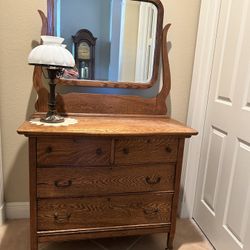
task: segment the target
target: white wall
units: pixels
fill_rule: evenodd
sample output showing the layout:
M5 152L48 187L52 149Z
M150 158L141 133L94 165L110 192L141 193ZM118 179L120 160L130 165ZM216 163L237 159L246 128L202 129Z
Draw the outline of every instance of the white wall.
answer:
M33 89L32 82L33 67L28 65L27 60L28 55L34 44L40 40L41 25L41 21L37 12L38 8L46 11L46 0L24 0L20 1L0 1L0 32L1 36L0 43L0 124L2 135L2 155L4 178L4 194L6 202L20 202L29 200L28 189L28 149L27 138L16 133L17 129L21 124L25 120L33 113L36 95Z
M2 164L2 151L1 134L1 126L0 128L0 225L2 225L4 220L4 201L3 192L4 190L3 181Z
M165 14L164 23L171 23L172 25L169 32L169 40L171 44L171 48L169 54L172 83L170 98L168 101L168 106L172 117L186 123L187 113L192 75L196 42L197 31L198 27L200 6L201 0L184 0L180 1L166 0L162 0L165 10Z

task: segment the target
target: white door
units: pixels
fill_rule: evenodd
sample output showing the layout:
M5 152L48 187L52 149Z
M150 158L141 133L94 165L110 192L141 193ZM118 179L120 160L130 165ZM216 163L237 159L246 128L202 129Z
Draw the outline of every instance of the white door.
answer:
M195 202L194 218L217 250L250 250L250 0L221 0L220 14L217 32L212 71L211 70L210 88L200 160Z
M139 25L138 29L137 52L136 61L135 82L147 82L151 79L153 71L154 52L155 48L156 31L157 23L157 10L156 6L150 3L142 2L140 4Z

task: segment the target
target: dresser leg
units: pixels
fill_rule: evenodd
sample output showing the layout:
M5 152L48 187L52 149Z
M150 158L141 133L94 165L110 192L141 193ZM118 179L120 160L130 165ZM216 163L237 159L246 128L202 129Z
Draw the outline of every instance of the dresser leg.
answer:
M36 137L30 137L29 140L29 166L30 190L30 249L33 250L38 250L38 246L37 227L37 182L36 184L37 176L37 167L36 163L37 145L37 141Z
M38 243L37 238L32 237L32 236L31 234L30 245L30 250L38 250Z
M30 233L30 250L38 250L38 238L36 234L36 231L35 231L33 223L31 221L30 226L30 230L31 228Z
M173 243L174 237L169 233L168 232L167 246L168 247L164 250L173 250Z

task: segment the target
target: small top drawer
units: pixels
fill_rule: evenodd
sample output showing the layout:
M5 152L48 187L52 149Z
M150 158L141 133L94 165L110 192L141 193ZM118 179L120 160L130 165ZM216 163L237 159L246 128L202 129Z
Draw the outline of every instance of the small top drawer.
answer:
M152 163L175 162L177 158L178 138L169 137L161 138L156 137L152 138L140 138L127 138L117 139L115 143L115 164L129 164Z
M108 165L110 164L111 146L111 140L107 138L100 138L82 137L72 137L68 138L54 137L42 137L37 139L37 160L38 166L51 166L60 165L83 166L95 166Z

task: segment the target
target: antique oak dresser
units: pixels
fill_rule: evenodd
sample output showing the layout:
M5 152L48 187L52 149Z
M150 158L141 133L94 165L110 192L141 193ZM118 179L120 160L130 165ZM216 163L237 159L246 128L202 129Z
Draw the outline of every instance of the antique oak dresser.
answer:
M160 233L166 232L167 249L172 249L175 230L184 144L185 139L197 134L196 131L166 116L167 111L166 100L170 90L170 74L166 41L169 25L162 29L163 9L160 0L150 0L158 9L157 39L156 43L154 69L152 80L148 84L117 83L118 88L148 88L152 86L158 77L160 55L162 51L163 73L163 85L161 91L154 98L146 98L135 96L79 93L57 94L57 108L60 113L76 119L78 123L73 125L56 127L35 125L27 121L18 129L18 133L27 136L29 140L30 202L31 244L31 250L38 250L38 243L57 241L66 241L84 239ZM36 112L33 117L41 117L47 109L48 93L42 82L42 69L36 66L34 70L34 87L39 95L36 104ZM115 87L115 83L109 82L89 82L58 79L58 84L65 85L75 85L107 87ZM53 34L53 25L40 10L43 23L42 34ZM53 8L53 1L48 1L48 9Z

